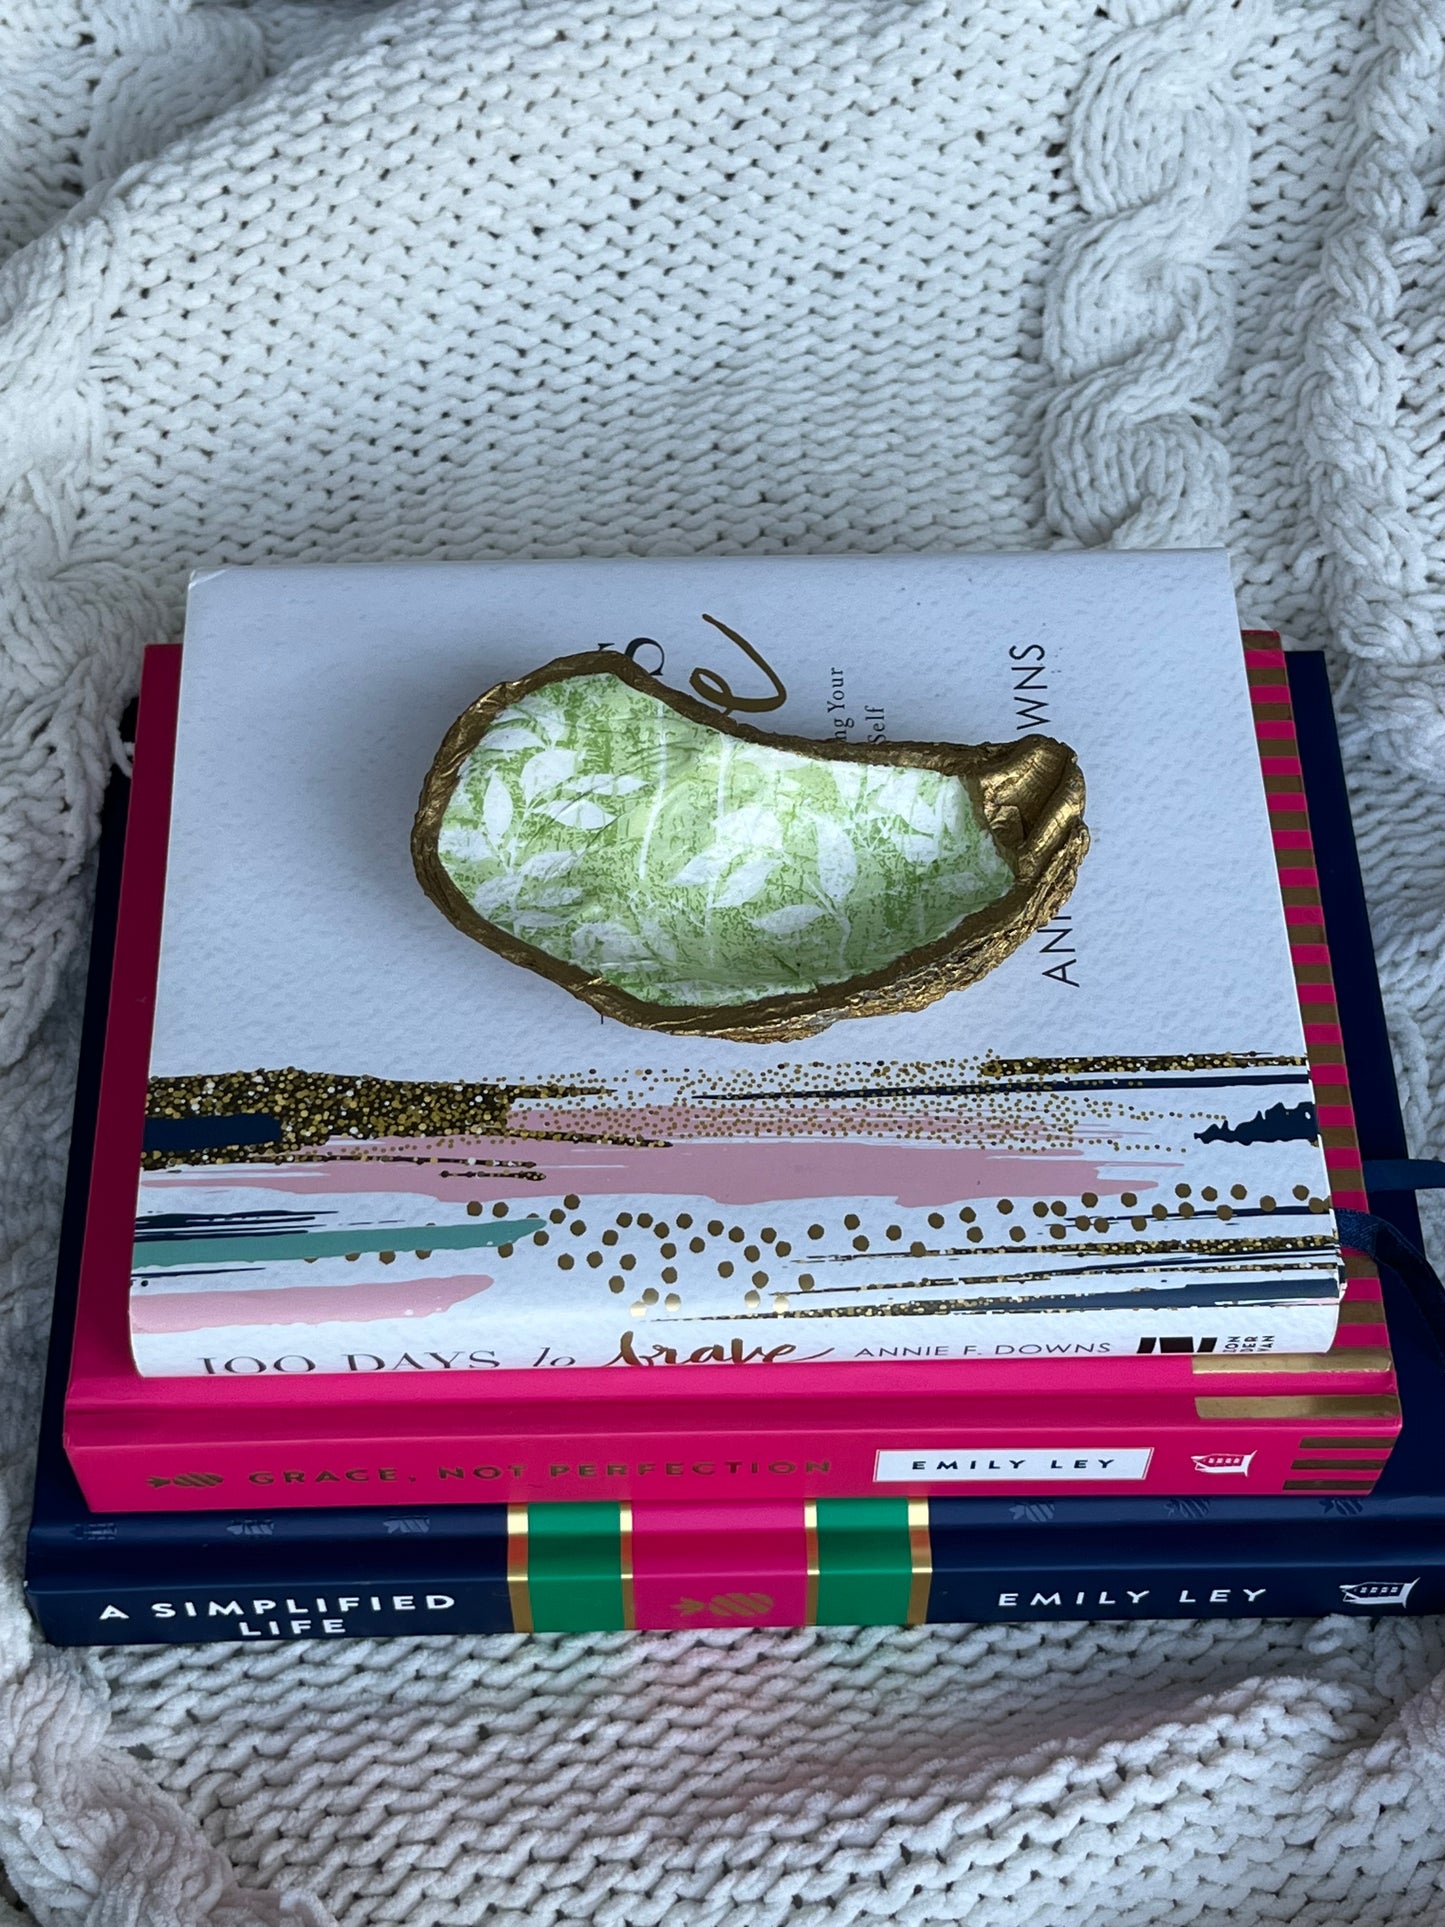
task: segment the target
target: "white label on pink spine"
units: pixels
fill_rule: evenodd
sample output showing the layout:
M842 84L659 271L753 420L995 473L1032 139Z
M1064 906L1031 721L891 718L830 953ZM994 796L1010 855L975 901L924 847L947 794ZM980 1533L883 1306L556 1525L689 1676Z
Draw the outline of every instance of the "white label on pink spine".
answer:
M907 1483L919 1480L980 1483L1140 1481L1147 1476L1153 1447L1111 1447L1080 1449L1064 1447L1039 1449L881 1450L876 1455L874 1483Z

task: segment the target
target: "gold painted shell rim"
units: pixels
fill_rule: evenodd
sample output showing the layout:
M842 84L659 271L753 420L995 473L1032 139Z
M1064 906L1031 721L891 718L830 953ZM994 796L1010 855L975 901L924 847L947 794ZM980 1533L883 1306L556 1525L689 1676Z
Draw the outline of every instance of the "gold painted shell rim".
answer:
M671 1034L720 1036L740 1041L786 1041L815 1034L839 1018L915 1011L987 974L1055 915L1072 891L1090 839L1083 817L1085 785L1073 750L1050 736L1029 735L1007 745L903 742L869 745L762 731L657 680L627 657L596 650L559 657L522 677L495 684L467 707L449 728L424 779L411 834L412 861L423 892L455 927L505 960L538 974L617 1022ZM926 769L961 779L1016 879L1000 900L964 918L948 932L876 971L812 991L768 996L749 1003L720 1006L661 1006L633 996L578 966L560 960L483 918L460 892L441 862L437 840L464 763L503 710L549 684L605 673L666 704L687 720L746 742L819 760Z

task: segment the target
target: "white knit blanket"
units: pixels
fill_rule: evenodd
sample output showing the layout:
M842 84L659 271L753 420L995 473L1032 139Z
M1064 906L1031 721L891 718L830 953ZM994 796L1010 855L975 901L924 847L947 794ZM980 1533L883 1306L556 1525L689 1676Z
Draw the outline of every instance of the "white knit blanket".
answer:
M5 1559L0 1605L0 1845L15 1894L38 1920L114 1927L293 1922L806 1926L878 1920L1048 1927L1445 1922L1445 1656L1436 1622L1351 1620L480 1639L54 1653L36 1645L18 1596L18 1554L58 1206L89 856L118 715L146 640L175 633L189 569L234 560L1231 543L1245 620L1333 652L1414 1149L1439 1149L1445 556L1445 5L1435 0L461 0L371 8L284 0L10 0L0 20L0 739L0 1010Z

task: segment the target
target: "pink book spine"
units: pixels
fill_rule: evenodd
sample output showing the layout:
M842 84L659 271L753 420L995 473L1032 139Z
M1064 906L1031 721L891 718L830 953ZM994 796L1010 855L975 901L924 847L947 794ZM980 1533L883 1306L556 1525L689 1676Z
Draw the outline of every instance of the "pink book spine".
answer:
M478 1401L387 1412L354 1404L275 1409L238 1435L217 1410L179 1426L117 1411L99 1416L72 1445L72 1459L89 1503L101 1510L271 1509L286 1506L653 1498L699 1501L964 1493L1101 1495L1368 1490L1399 1429L1399 1408L1377 1299L1364 1298L1325 1358L1171 1358L1174 1387L1111 1395L1059 1385L1044 1397L1028 1366L1013 1368L1031 1383L974 1399L921 1396L862 1413L839 1400L783 1400L739 1413L720 1400L659 1419L592 1416L585 1401L529 1412Z

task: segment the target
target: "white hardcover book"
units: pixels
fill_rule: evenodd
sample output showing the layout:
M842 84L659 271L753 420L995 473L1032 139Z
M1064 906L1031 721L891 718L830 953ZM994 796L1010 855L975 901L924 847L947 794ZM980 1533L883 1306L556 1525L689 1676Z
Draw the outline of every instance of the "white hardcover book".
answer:
M1145 554L615 561L213 570L193 582L185 636L161 958L131 1297L133 1353L145 1374L238 1376L581 1365L1113 1354L1156 1348L1323 1351L1335 1332L1341 1265L1229 569L1218 551ZM796 1043L679 1036L619 1022L460 933L419 888L407 843L420 787L446 729L481 692L561 655L621 651L664 684L736 709L765 730L858 743L1007 742L1042 731L1073 748L1085 778L1091 846L1065 908L981 980L918 1010L841 1021ZM711 886L743 899L767 865L744 849L701 852ZM837 891L861 887L840 860Z

